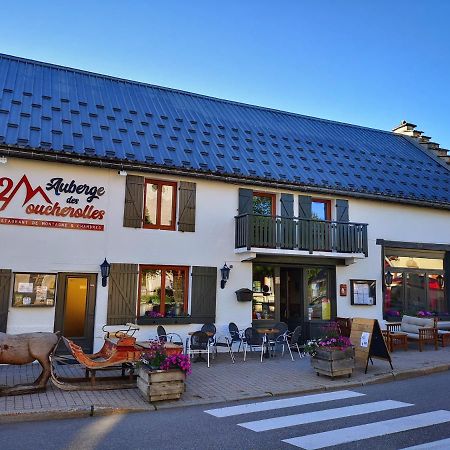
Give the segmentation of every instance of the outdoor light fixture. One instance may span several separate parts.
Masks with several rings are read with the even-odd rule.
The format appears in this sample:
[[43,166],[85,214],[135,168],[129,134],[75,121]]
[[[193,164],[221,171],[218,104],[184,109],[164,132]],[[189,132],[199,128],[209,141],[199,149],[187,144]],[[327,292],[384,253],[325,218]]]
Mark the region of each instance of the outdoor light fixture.
[[100,265],[102,280],[102,286],[105,287],[107,286],[107,280],[110,274],[110,265],[106,259],[107,258],[105,258],[103,263]]
[[392,284],[393,280],[393,276],[391,272],[389,271],[387,271],[385,275],[385,282],[386,286],[390,286]]
[[220,270],[221,272],[221,287],[223,290],[225,286],[227,281],[228,281],[231,268],[233,268],[232,264],[229,268],[226,263],[226,261],[224,265]]
[[126,171],[122,169],[123,170],[118,171],[118,175],[123,176],[127,176],[127,172]]
[[437,277],[437,281],[440,288],[442,289],[444,286],[444,278],[440,273]]
[[2,164],[6,164],[7,162],[7,158],[4,156],[0,156],[0,163]]

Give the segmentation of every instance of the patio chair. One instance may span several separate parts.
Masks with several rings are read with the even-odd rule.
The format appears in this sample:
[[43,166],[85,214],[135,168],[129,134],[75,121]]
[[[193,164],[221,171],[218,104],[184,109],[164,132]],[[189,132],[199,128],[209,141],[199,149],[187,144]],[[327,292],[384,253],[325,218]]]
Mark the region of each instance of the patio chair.
[[229,331],[231,339],[230,345],[232,346],[234,342],[239,342],[239,344],[237,352],[239,352],[242,344],[245,343],[245,339],[242,334],[241,330],[239,330],[236,324],[232,322],[230,323],[229,324]]
[[274,333],[269,336],[269,344],[271,348],[273,354],[276,350],[277,346],[281,346],[285,343],[285,338],[288,332],[288,326],[286,323],[282,322],[278,322],[272,327],[278,331]]
[[196,331],[191,336],[187,352],[190,358],[195,354],[199,355],[197,359],[193,362],[197,362],[205,359],[201,356],[203,352],[207,352],[207,366],[210,367],[210,341],[208,336],[205,332],[201,331]]
[[228,336],[216,336],[215,338],[214,345],[216,355],[217,353],[217,347],[225,347],[227,348],[231,358],[233,365],[235,362],[235,360],[231,345],[232,341],[231,340]]
[[[166,333],[165,329],[162,325],[158,325],[157,330],[158,340],[162,343],[164,343],[169,342],[173,344],[182,346],[184,350],[184,348],[183,341],[180,335],[176,333]],[[173,341],[173,337],[174,337],[179,340]]]
[[248,346],[252,352],[254,348],[260,347],[261,351],[261,355],[260,358],[262,363],[265,346],[265,338],[258,333],[254,327],[250,327],[245,330],[245,335],[244,358],[244,362],[246,359],[247,350]]
[[284,356],[285,346],[288,348],[292,361],[294,360],[291,349],[297,350],[300,359],[304,357],[304,352],[300,348],[304,346],[299,346],[298,342],[299,342],[301,335],[302,330],[301,326],[297,326],[292,333],[288,333],[284,335],[285,339],[283,345],[282,356]]

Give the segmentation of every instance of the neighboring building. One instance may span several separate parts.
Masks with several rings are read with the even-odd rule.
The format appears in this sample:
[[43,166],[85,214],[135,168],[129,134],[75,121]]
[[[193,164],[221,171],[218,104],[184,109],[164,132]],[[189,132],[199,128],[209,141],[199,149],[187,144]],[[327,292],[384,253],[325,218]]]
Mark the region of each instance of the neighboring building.
[[[303,324],[305,336],[317,334],[322,325],[336,316],[387,319],[403,313],[415,314],[422,309],[448,315],[450,296],[450,173],[445,162],[413,137],[222,100],[8,56],[0,54],[0,330],[11,333],[58,330],[88,348],[101,343],[103,325],[137,321],[145,338],[156,335],[156,323],[184,335],[211,320],[223,332],[232,320],[240,327],[282,320],[293,326]],[[105,257],[112,267],[107,286],[103,286],[99,268]],[[220,269],[226,264],[231,267],[228,283],[222,288]],[[250,301],[237,301],[236,290],[251,288]]]

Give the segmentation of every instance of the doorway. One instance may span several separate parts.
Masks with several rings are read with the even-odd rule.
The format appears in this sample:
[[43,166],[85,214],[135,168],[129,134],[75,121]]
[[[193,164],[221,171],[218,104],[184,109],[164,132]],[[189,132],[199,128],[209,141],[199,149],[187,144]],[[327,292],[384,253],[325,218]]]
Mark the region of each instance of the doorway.
[[55,315],[55,331],[60,331],[62,335],[72,340],[86,352],[91,354],[93,346],[94,322],[96,290],[97,278],[97,274],[58,273],[57,297]]
[[290,330],[296,329],[295,327],[302,324],[303,320],[303,312],[304,308],[302,290],[302,284],[303,276],[301,268],[281,267],[280,270],[280,321],[287,323]]

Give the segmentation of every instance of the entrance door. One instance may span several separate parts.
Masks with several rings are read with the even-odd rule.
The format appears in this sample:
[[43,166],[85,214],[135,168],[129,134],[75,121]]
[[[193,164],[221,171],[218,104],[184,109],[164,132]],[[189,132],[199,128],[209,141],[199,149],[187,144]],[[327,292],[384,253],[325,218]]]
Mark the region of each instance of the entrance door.
[[303,305],[302,290],[303,284],[302,269],[298,268],[294,268],[280,267],[280,320],[288,324],[289,329],[292,330],[297,326],[302,324],[303,320]]
[[96,291],[97,275],[93,274],[58,274],[57,298],[55,316],[55,331],[60,331],[62,335],[72,340],[78,345],[82,347],[85,352],[92,353],[94,326],[94,318]]

